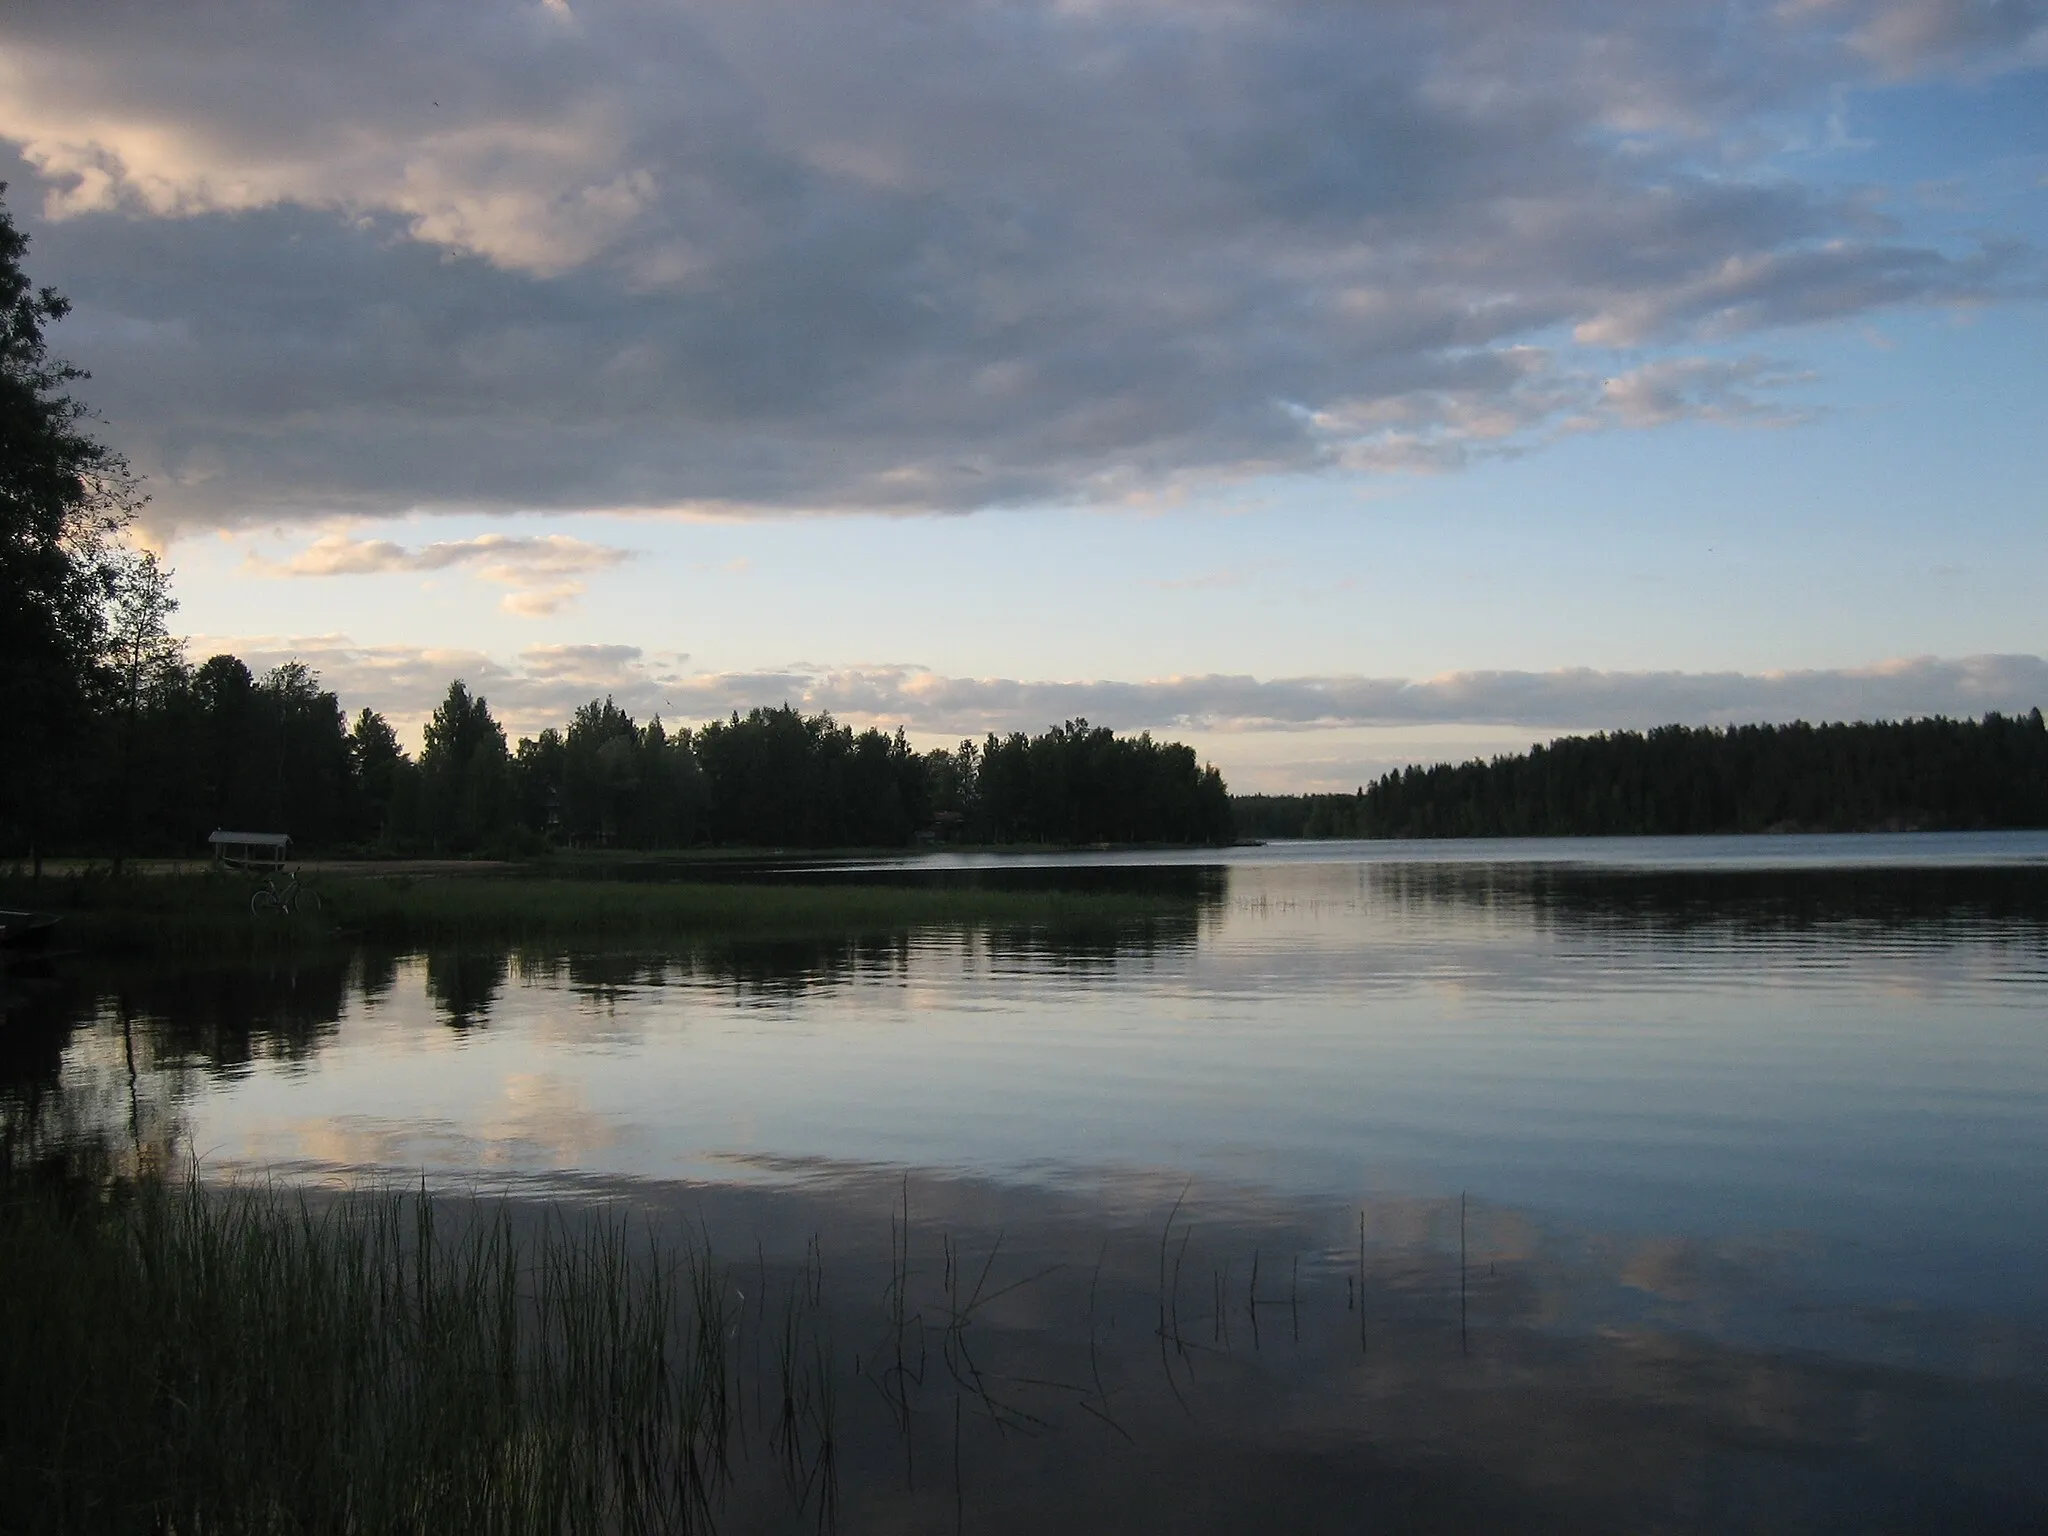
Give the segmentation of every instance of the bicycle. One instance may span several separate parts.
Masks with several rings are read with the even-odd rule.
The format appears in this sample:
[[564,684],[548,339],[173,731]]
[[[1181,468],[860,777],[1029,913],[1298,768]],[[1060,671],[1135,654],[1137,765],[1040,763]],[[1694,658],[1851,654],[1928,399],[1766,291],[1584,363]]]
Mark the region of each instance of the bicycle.
[[294,869],[286,885],[280,889],[273,878],[266,878],[262,887],[256,890],[249,899],[252,917],[273,913],[291,917],[302,909],[318,916],[321,910],[321,900],[317,891],[301,884],[299,871]]

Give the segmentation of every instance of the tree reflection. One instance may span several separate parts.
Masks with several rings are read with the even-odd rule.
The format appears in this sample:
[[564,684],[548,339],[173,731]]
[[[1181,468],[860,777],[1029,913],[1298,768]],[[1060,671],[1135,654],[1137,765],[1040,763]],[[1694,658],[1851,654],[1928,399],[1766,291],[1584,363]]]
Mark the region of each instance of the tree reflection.
[[1929,940],[1959,937],[1995,924],[2011,935],[2048,939],[2048,868],[2028,866],[1982,868],[1638,869],[1511,863],[1369,865],[1361,871],[1364,897],[1415,910],[1442,909],[1485,913],[1579,930],[1677,936],[1714,932],[1768,934],[1863,929],[1913,933]]
[[427,994],[444,1015],[443,1022],[460,1032],[486,1024],[507,979],[510,960],[510,951],[444,950],[429,952],[426,958],[425,983]]

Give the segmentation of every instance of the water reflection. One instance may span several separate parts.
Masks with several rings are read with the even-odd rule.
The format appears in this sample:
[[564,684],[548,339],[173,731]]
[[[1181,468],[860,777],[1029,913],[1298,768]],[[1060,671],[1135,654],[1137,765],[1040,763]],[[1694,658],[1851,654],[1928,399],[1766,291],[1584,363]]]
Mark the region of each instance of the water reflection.
[[607,874],[623,880],[790,884],[883,884],[900,887],[1142,895],[1186,902],[1192,909],[1218,906],[1226,898],[1231,871],[1214,850],[1203,850],[1193,858],[1162,862],[1157,854],[1111,860],[1071,854],[997,856],[976,860],[921,857],[874,862],[854,860],[736,860],[718,863],[630,862],[607,866]]
[[1847,1335],[1776,1342],[1744,1319],[1757,1310],[1810,1310],[1794,1254],[1668,1239],[1630,1243],[1483,1201],[1383,1198],[1340,1209],[1229,1187],[1114,1179],[1084,1195],[1036,1186],[814,1165],[775,1188],[587,1183],[583,1195],[650,1216],[659,1232],[690,1231],[724,1257],[741,1444],[774,1448],[787,1385],[778,1344],[793,1332],[803,1343],[796,1396],[829,1409],[801,1427],[796,1480],[774,1455],[736,1454],[722,1509],[739,1529],[784,1529],[819,1516],[819,1451],[829,1444],[829,1528],[848,1530],[1719,1530],[2026,1529],[2048,1513],[2048,1488],[2030,1439],[2048,1416],[2041,1330],[1966,1315],[1862,1317]]
[[510,963],[510,951],[502,949],[490,951],[437,949],[427,953],[424,977],[426,991],[448,1026],[459,1032],[485,1023],[506,981]]
[[1825,933],[1836,939],[1862,928],[1886,943],[1938,943],[2003,927],[2038,944],[2048,935],[2048,865],[1984,868],[1867,868],[1619,870],[1565,865],[1434,864],[1361,867],[1353,877],[1368,897],[1407,907],[1435,907],[1505,913],[1540,923],[1622,934],[1645,944],[1694,933]]
[[[1875,1136],[1857,1154],[1878,1157],[1913,1126],[1970,1124],[1978,1160],[2018,1159],[2033,1145],[2017,1133],[2045,1077],[2040,1043],[2001,1021],[2010,1007],[2038,1009],[2048,974],[2048,868],[1624,869],[1532,864],[1313,864],[1082,872],[1092,879],[1178,882],[1198,898],[1186,913],[1088,931],[980,928],[717,943],[652,954],[440,948],[422,956],[381,952],[261,969],[65,972],[7,983],[6,1091],[46,1096],[66,1082],[65,1053],[119,1025],[148,1090],[181,1102],[199,1081],[247,1084],[238,1094],[209,1089],[215,1130],[229,1133],[239,1105],[289,1119],[288,1075],[344,1048],[330,1084],[416,1055],[427,1024],[479,1038],[477,1055],[410,1063],[454,1092],[466,1075],[564,1069],[599,1113],[634,1122],[656,1113],[641,1089],[679,1078],[667,1118],[700,1114],[699,1148],[718,1153],[718,1125],[746,1129],[738,1150],[756,1152],[788,1126],[792,1152],[987,1167],[1130,1158],[1214,1169],[1277,1158],[1292,1180],[1396,1160],[1436,1167],[1454,1149],[1464,1179],[1504,1153],[1503,1130],[1553,1117],[1518,1167],[1574,1143],[1556,1113],[1578,1107],[1578,1137],[1615,1134],[1618,1103],[1634,1110],[1639,1172],[1683,1149],[1641,1137],[1681,1127],[1732,1163],[1752,1154],[1733,1127],[1758,1128],[1743,1099],[1770,1101],[1798,1084],[1811,1117],[1843,1110]],[[436,1120],[463,1117],[463,1090],[436,1100]],[[376,1102],[322,1112],[382,1113]]]
[[[324,1182],[393,1175],[633,1206],[708,1233],[757,1307],[810,1273],[838,1372],[845,1528],[1355,1529],[1362,1521],[1436,1529],[2018,1528],[2048,1519],[2034,1445],[2048,1426],[2048,1191],[2048,868],[1907,869],[1266,862],[1169,872],[1194,898],[1182,914],[1088,933],[972,927],[707,945],[644,954],[481,949],[376,954],[262,972],[64,973],[8,981],[0,1095],[12,1146],[144,1166],[191,1147],[213,1168]],[[786,1525],[774,1480],[733,1490],[736,1528]],[[973,869],[928,878],[1074,880],[1073,871]]]
[[[72,1156],[82,1168],[167,1166],[178,1138],[191,1134],[186,1108],[266,1068],[301,1072],[342,1039],[345,1028],[391,1022],[402,1036],[427,1019],[460,1037],[488,1029],[510,995],[519,998],[521,1025],[562,997],[576,1004],[558,1043],[592,1038],[591,1010],[613,1019],[675,991],[710,992],[741,1008],[774,1007],[833,996],[850,987],[910,987],[935,963],[950,968],[963,962],[1016,977],[1108,976],[1124,961],[1139,963],[1193,948],[1200,934],[1199,902],[1185,913],[1070,928],[941,927],[908,934],[784,937],[695,943],[659,953],[535,950],[498,946],[442,947],[415,954],[376,947],[261,966],[96,967],[41,961],[9,970],[0,986],[0,1131],[23,1157]],[[552,1135],[536,1123],[515,1138],[538,1157],[612,1138]],[[379,1131],[342,1142],[381,1149],[402,1162],[420,1138]],[[475,1139],[436,1125],[421,1133],[457,1158],[475,1155]],[[1192,881],[1177,875],[1164,884],[1220,906],[1221,876]],[[565,1108],[559,1087],[526,1117],[589,1120],[589,1114]],[[218,1157],[223,1143],[201,1127],[202,1156]],[[542,1082],[548,1074],[526,1072],[520,1082]]]
[[[526,950],[438,957],[443,968],[471,965],[479,990],[460,1008],[455,990],[436,988],[430,964],[430,989],[452,1025],[486,1020],[509,971],[523,985],[559,986],[572,995],[613,1006],[668,988],[708,988],[726,992],[741,1006],[828,995],[855,984],[908,984],[934,954],[959,955],[1007,972],[1073,976],[1106,975],[1123,965],[1193,950],[1201,929],[1193,914],[1068,929],[1003,927],[931,928],[905,933],[834,936],[807,935],[702,943],[658,953]],[[488,965],[497,965],[495,979],[484,985]]]

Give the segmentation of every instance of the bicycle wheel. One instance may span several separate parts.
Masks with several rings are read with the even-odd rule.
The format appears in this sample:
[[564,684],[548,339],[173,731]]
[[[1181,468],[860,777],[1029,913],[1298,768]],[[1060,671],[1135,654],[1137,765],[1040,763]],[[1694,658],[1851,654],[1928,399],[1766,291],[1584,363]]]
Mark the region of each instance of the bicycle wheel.
[[258,890],[252,894],[250,901],[250,909],[252,916],[260,916],[277,912],[280,908],[279,899],[274,892],[266,888]]
[[294,911],[307,913],[316,916],[322,913],[322,903],[319,894],[314,891],[302,889],[295,898]]

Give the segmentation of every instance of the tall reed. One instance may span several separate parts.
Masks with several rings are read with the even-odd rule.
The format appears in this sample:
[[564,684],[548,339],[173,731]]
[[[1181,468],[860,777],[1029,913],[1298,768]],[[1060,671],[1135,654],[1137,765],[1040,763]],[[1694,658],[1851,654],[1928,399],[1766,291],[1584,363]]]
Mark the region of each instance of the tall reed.
[[626,1532],[706,1529],[724,1476],[734,1375],[727,1357],[729,1283],[704,1248],[640,1245],[619,1218],[553,1215],[523,1236],[503,1209],[474,1208],[453,1221],[424,1193],[355,1193],[324,1200],[143,1182],[114,1201],[66,1205],[39,1191],[10,1190],[0,1205],[0,1506],[18,1529],[54,1532]]

